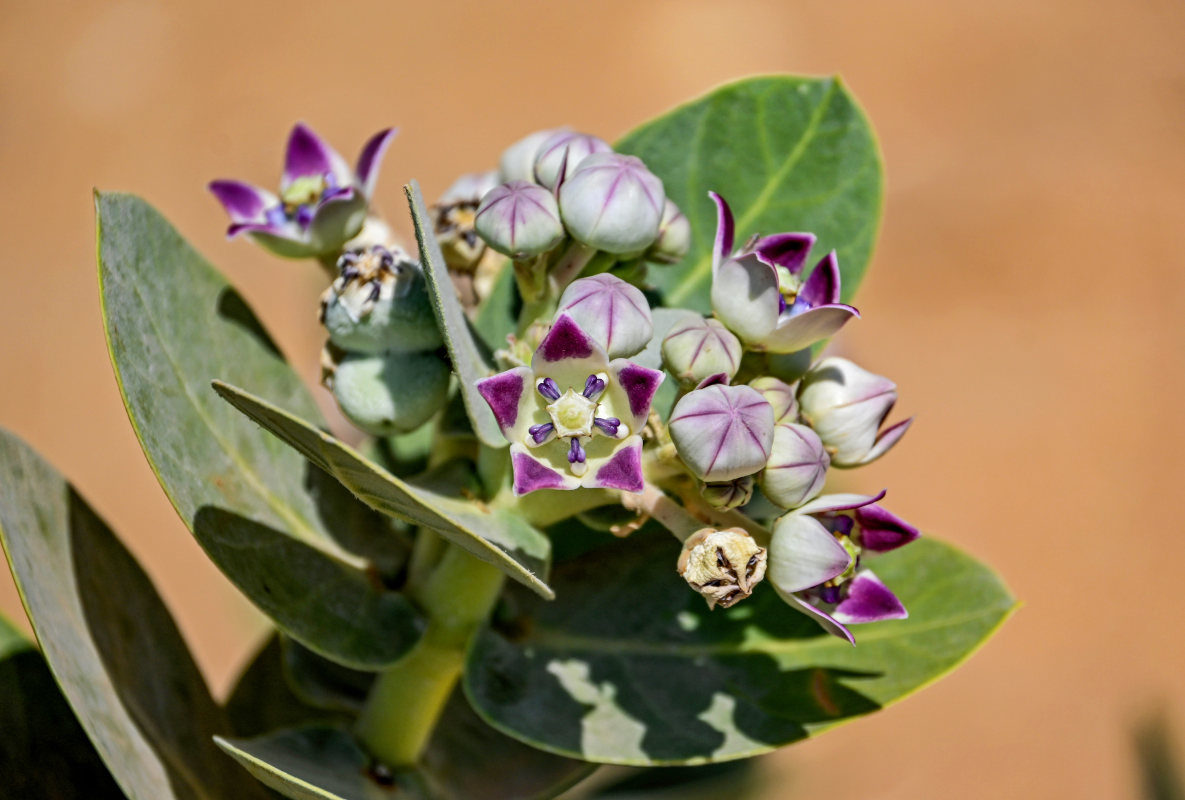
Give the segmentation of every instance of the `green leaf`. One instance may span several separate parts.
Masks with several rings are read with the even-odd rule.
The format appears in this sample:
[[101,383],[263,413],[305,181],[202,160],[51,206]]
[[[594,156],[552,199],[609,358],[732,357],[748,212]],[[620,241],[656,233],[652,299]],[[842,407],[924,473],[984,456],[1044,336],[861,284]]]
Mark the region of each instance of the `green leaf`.
[[259,385],[298,414],[321,424],[315,403],[240,296],[151,206],[133,195],[103,194],[96,196],[99,237],[99,272],[109,349],[127,411],[149,461],[174,507],[214,562],[281,629],[325,655],[355,666],[379,668],[396,660],[416,641],[421,624],[409,603],[399,594],[384,591],[366,573],[362,559],[347,552],[349,546],[379,540],[362,534],[368,511],[332,480],[281,443],[258,435],[254,427],[208,391],[209,381],[217,376]]
[[507,259],[501,269],[488,296],[477,309],[473,326],[487,348],[492,352],[507,347],[507,336],[514,332],[517,321],[517,312],[516,307],[519,303],[513,267]]
[[0,616],[0,732],[0,786],[6,796],[26,800],[93,800],[119,799],[123,796],[63,697],[38,650],[4,618]]
[[210,737],[230,730],[224,712],[213,700],[175,625],[148,577],[105,525],[55,470],[11,434],[0,431],[0,537],[24,604],[52,673],[95,747],[121,787],[134,800],[249,798],[260,796],[256,787],[221,768],[221,758]]
[[526,617],[501,632],[486,628],[471,647],[465,677],[465,690],[479,713],[494,726],[534,746],[590,761],[640,765],[695,763],[749,757],[807,737],[898,700],[950,671],[975,650],[1007,616],[1015,603],[997,576],[973,559],[938,541],[924,539],[873,561],[877,575],[897,592],[911,613],[908,620],[856,626],[857,647],[823,633],[813,621],[783,604],[769,586],[760,586],[753,597],[728,610],[711,612],[675,573],[679,544],[659,531],[627,542],[615,542],[557,566],[553,577],[559,600],[547,605],[516,594]]
[[487,446],[501,448],[508,445],[490,409],[476,389],[476,381],[493,373],[492,369],[485,358],[457,297],[444,259],[434,235],[432,225],[418,183],[413,181],[404,188],[408,199],[422,264],[437,321],[459,382],[464,405],[478,437]]
[[327,726],[308,727],[248,740],[218,739],[218,744],[261,781],[286,796],[298,800],[378,800],[389,797],[410,800],[512,800],[553,796],[591,773],[593,765],[545,753],[499,733],[480,720],[458,690],[449,700],[416,772],[384,773],[374,771],[372,762],[347,731]]
[[663,179],[668,197],[684,211],[692,227],[692,245],[686,258],[677,265],[652,269],[649,277],[663,291],[666,305],[710,311],[711,252],[716,226],[715,208],[706,193],[713,189],[729,201],[736,219],[738,247],[754,233],[770,234],[787,231],[809,231],[818,235],[816,258],[832,249],[838,250],[844,300],[851,300],[869,261],[880,219],[883,177],[874,134],[860,109],[837,78],[769,76],[749,78],[721,87],[633,130],[617,143],[616,150],[641,157],[655,174]]
[[235,736],[249,737],[261,735],[280,728],[290,728],[317,722],[338,723],[345,717],[311,705],[292,686],[285,660],[284,647],[293,641],[274,633],[266,639],[263,645],[240,675],[225,705]]
[[548,599],[555,595],[544,581],[548,569],[550,543],[546,536],[513,513],[503,509],[489,509],[478,503],[451,496],[399,479],[335,438],[270,403],[227,383],[215,381],[213,387],[229,403],[339,480],[366,504],[382,512],[433,530]]

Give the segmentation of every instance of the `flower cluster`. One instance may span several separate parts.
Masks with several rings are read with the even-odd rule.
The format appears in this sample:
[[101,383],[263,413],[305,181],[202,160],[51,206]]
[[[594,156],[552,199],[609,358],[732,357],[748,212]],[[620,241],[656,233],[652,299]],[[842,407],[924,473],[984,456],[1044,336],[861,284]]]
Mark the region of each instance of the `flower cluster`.
[[[711,255],[710,316],[669,308],[660,331],[648,297],[647,268],[680,262],[692,245],[689,221],[665,193],[663,182],[637,157],[620,154],[599,137],[561,129],[532,133],[503,152],[497,169],[463,176],[434,204],[432,224],[462,306],[476,322],[504,269],[512,273],[521,303],[518,324],[495,356],[502,370],[475,381],[509,447],[499,450],[482,445],[483,459],[505,458],[509,482],[485,488],[489,501],[516,503],[526,494],[544,502],[558,491],[598,489],[597,502],[617,502],[639,516],[625,531],[652,517],[684,542],[676,570],[713,607],[727,608],[750,596],[763,579],[792,608],[812,616],[829,632],[855,642],[848,625],[906,617],[905,607],[868,567],[871,558],[917,539],[918,531],[880,506],[880,495],[823,494],[828,471],[865,465],[885,454],[906,432],[911,420],[885,425],[897,397],[895,383],[836,356],[813,360],[813,349],[861,314],[841,300],[841,270],[835,250],[808,266],[816,236],[794,232],[754,236],[737,248],[735,219],[724,197],[712,192],[718,220]],[[232,234],[246,232],[271,251],[335,264],[334,281],[322,298],[321,319],[328,332],[326,380],[346,418],[380,438],[420,428],[449,403],[451,372],[422,271],[368,207],[378,165],[393,132],[383,131],[366,144],[356,173],[305,126],[294,129],[279,196],[229,180],[210,184],[233,218]],[[560,501],[560,519],[587,506]],[[671,397],[653,408],[664,382]]]

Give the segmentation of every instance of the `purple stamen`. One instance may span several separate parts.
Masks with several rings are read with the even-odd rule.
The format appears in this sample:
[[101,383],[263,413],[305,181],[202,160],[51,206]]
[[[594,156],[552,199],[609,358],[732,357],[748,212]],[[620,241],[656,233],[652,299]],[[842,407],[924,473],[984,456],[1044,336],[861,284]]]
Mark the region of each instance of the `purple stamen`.
[[586,382],[586,385],[583,391],[583,396],[589,399],[593,399],[604,391],[606,385],[604,380],[602,380],[595,375],[589,375]]
[[595,418],[593,424],[598,428],[611,437],[617,437],[620,421],[618,418]]
[[840,587],[836,586],[822,586],[819,591],[820,596],[824,603],[831,604],[835,604],[839,602],[840,596]]
[[810,303],[805,300],[800,294],[789,308],[789,315],[794,316],[802,313],[808,310],[812,307]]
[[779,315],[785,313],[787,306],[786,301],[784,295],[779,294]]
[[544,378],[537,386],[538,392],[547,399],[554,401],[559,399],[561,393],[553,379],[549,378]]
[[324,192],[330,192],[338,188],[336,176],[331,171],[324,174],[323,178],[325,186]]
[[287,222],[287,218],[284,209],[282,205],[276,205],[266,211],[266,219],[268,224],[274,226],[282,226]]
[[312,207],[308,205],[301,205],[296,209],[295,219],[301,228],[307,228],[312,222],[314,215],[314,211]]
[[553,423],[544,423],[536,425],[530,427],[528,432],[536,444],[542,444],[548,437],[554,429]]
[[571,443],[568,458],[569,463],[583,463],[586,458],[586,454],[579,441],[579,437],[571,437]]

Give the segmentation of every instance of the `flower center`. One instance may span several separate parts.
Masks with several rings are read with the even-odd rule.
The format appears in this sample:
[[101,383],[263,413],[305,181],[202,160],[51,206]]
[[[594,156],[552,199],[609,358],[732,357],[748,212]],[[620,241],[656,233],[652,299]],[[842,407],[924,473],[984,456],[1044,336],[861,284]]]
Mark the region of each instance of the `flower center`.
[[566,392],[546,408],[555,428],[557,435],[561,437],[580,436],[591,436],[595,413],[596,403],[583,395],[576,392],[569,387]]

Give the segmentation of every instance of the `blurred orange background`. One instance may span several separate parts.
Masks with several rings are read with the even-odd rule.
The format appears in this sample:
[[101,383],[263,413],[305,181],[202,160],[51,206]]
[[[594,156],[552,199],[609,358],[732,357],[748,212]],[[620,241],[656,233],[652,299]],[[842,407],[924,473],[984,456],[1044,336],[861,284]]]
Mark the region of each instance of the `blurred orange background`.
[[[919,420],[893,455],[856,475],[864,488],[889,487],[891,509],[995,565],[1025,604],[993,642],[955,674],[902,704],[769,758],[771,797],[983,798],[1132,797],[1139,786],[1130,737],[1139,720],[1158,709],[1185,732],[1185,644],[1182,633],[1184,539],[1174,501],[1183,492],[1185,308],[1185,6],[1164,0],[936,2],[855,0],[620,2],[265,3],[5,2],[0,3],[0,253],[0,344],[4,374],[0,418],[71,477],[153,574],[216,691],[224,692],[264,629],[263,620],[202,555],[157,485],[126,419],[105,349],[95,277],[91,187],[134,191],[148,198],[238,285],[311,385],[322,335],[314,321],[320,269],[270,258],[244,242],[224,240],[224,214],[203,186],[212,177],[239,177],[269,185],[278,177],[284,139],[292,122],[303,118],[351,158],[368,134],[391,123],[403,126],[380,181],[379,204],[395,219],[404,215],[400,184],[415,176],[433,198],[460,172],[491,167],[503,147],[530,130],[566,123],[611,139],[671,106],[733,78],[760,72],[839,73],[860,100],[881,137],[887,173],[886,215],[870,275],[857,300],[866,318],[845,331],[835,347],[900,384],[900,409]],[[24,617],[7,574],[0,576],[0,610]]]

